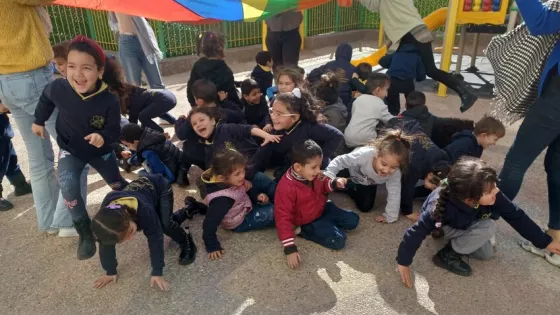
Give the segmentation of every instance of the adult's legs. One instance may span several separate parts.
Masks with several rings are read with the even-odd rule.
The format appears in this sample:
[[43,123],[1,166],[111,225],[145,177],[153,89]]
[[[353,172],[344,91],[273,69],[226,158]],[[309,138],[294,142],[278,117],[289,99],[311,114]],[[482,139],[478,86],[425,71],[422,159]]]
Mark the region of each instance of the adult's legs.
[[119,39],[119,52],[120,62],[123,68],[126,80],[129,84],[140,86],[141,84],[142,63],[143,51],[137,36],[131,35],[120,34]]
[[346,190],[345,191],[354,201],[359,210],[363,212],[368,212],[372,210],[375,202],[377,189],[376,185],[367,186],[354,183],[350,181]]
[[395,116],[399,114],[401,107],[400,98],[400,94],[405,92],[405,88],[406,80],[402,80],[395,77],[391,77],[391,84],[386,98],[386,102],[388,109],[391,114]]
[[282,50],[283,64],[287,66],[297,66],[299,61],[300,50],[302,39],[298,29],[292,30],[293,31],[282,32],[282,43],[283,41]]
[[152,63],[148,60],[142,50],[141,52],[140,60],[141,64],[141,68],[144,72],[146,76],[149,85],[151,89],[165,89],[165,86],[163,82],[159,68],[158,61],[156,60],[152,60]]
[[270,51],[272,56],[274,70],[278,67],[283,65],[283,50],[282,46],[283,46],[281,32],[271,32],[269,28],[266,37],[266,43],[268,51]]
[[[47,67],[26,72],[7,75],[0,75],[0,97],[5,105],[11,112],[25,144],[28,155],[30,176],[39,230],[44,231],[50,229],[52,222],[52,217],[59,192],[59,188],[54,171],[54,156],[48,131],[44,140],[34,135],[30,130],[34,120],[35,109],[43,89],[53,78],[52,68]],[[47,131],[53,130],[57,115],[56,109],[46,123]]]

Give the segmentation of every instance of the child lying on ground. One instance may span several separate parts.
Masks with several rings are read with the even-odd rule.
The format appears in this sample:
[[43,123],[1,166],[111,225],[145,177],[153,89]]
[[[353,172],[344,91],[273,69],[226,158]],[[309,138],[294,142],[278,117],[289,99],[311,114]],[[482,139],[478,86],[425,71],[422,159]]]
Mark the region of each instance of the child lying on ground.
[[[294,146],[292,156],[292,166],[284,175],[279,182],[275,196],[275,209],[274,214],[279,238],[283,246],[289,267],[296,268],[301,261],[295,241],[297,235],[331,249],[339,250],[345,246],[346,238],[345,232],[341,230],[353,230],[358,226],[359,216],[351,211],[338,208],[334,203],[328,201],[328,194],[336,189],[343,189],[346,185],[346,179],[342,178],[334,179],[321,174],[321,166],[323,158],[323,153],[320,146],[312,140],[307,140]],[[295,232],[293,226],[297,227]]]
[[152,286],[156,285],[163,291],[169,290],[169,283],[163,278],[164,256],[164,234],[180,245],[179,265],[187,265],[194,262],[197,249],[190,233],[185,231],[181,226],[187,217],[188,210],[185,208],[173,214],[173,191],[169,182],[159,174],[143,176],[132,182],[122,191],[109,193],[102,202],[101,208],[92,220],[91,228],[99,243],[99,255],[102,267],[107,272],[95,282],[95,288],[102,288],[111,282],[116,282],[118,277],[117,271],[116,244],[125,242],[134,238],[136,232],[142,230],[147,238],[152,269],[150,284]]
[[218,226],[236,232],[244,232],[274,226],[273,206],[276,183],[262,173],[257,173],[251,183],[245,180],[246,157],[234,149],[224,149],[215,155],[210,169],[204,172],[202,177],[205,187],[205,201],[208,205],[208,210],[203,225],[203,238],[209,258],[213,260],[221,258],[224,254],[224,250],[218,240],[216,233]]

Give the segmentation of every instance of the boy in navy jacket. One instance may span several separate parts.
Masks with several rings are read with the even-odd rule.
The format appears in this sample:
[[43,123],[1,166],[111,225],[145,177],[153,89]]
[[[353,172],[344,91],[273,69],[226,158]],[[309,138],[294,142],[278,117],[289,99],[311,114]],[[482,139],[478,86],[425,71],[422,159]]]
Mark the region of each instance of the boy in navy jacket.
[[262,129],[266,126],[270,119],[269,108],[265,98],[259,87],[259,83],[253,79],[246,79],[241,84],[242,100],[243,110],[247,124],[255,126]]
[[498,120],[489,116],[485,116],[476,123],[473,131],[467,130],[459,132],[453,135],[452,141],[445,149],[452,163],[454,163],[463,156],[468,156],[480,158],[484,150],[496,144],[498,140],[505,136],[505,126]]
[[257,64],[251,73],[251,78],[255,80],[258,84],[260,91],[263,95],[266,94],[268,88],[272,86],[273,79],[273,75],[271,70],[273,65],[272,56],[270,52],[266,51],[261,51],[257,53],[255,60]]
[[414,81],[420,82],[425,80],[426,76],[424,65],[416,47],[410,44],[405,44],[400,46],[398,51],[392,54],[387,55],[380,59],[379,64],[381,67],[388,69],[387,73],[391,78],[391,83],[386,100],[389,110],[392,115],[398,115],[400,112],[400,94],[403,93],[407,97],[409,93],[415,90]]

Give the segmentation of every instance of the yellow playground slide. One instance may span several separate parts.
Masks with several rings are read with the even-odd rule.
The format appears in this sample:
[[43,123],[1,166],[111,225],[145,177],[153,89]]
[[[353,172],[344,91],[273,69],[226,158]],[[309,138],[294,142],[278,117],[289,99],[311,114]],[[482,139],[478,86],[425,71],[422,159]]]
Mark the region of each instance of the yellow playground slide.
[[[424,21],[429,29],[433,31],[435,29],[445,24],[447,16],[448,8],[444,7],[433,12],[424,18]],[[352,64],[356,66],[361,63],[368,63],[372,66],[378,65],[379,61],[382,57],[386,55],[388,48],[385,44],[384,46],[379,49],[371,55],[357,60],[353,60]]]

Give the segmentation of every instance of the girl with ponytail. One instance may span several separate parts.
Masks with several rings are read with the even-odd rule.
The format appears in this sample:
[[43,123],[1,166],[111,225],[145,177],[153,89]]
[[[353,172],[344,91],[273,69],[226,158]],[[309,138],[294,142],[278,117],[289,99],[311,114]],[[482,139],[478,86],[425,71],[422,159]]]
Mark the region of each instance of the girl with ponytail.
[[80,176],[86,164],[91,165],[115,191],[125,187],[127,183],[120,174],[112,145],[120,139],[120,113],[119,100],[110,90],[106,81],[110,81],[116,76],[114,64],[105,55],[102,48],[91,39],[81,35],[72,40],[69,48],[66,78],[55,80],[45,87],[35,111],[35,121],[31,128],[34,134],[44,139],[49,134],[45,134],[45,123],[57,108],[59,113],[56,120],[57,142],[60,148],[58,163],[58,177],[63,197],[72,217],[74,225],[79,235],[78,259],[82,260],[92,257],[96,250],[84,201],[81,195]]
[[529,241],[537,248],[546,249],[553,254],[560,254],[560,242],[553,241],[537,224],[528,217],[526,213],[510,201],[497,187],[497,175],[495,170],[477,158],[466,158],[460,160],[452,167],[448,176],[437,189],[433,191],[424,203],[424,210],[416,224],[407,230],[399,247],[397,259],[398,267],[403,283],[410,288],[412,287],[410,268],[414,255],[426,237],[434,230],[441,229],[448,244],[436,253],[433,260],[436,265],[460,276],[469,276],[473,273],[471,267],[462,260],[461,256],[470,256],[476,259],[486,260],[492,257],[494,252],[490,239],[496,234],[496,224],[493,222],[501,217],[517,231],[520,235]]

